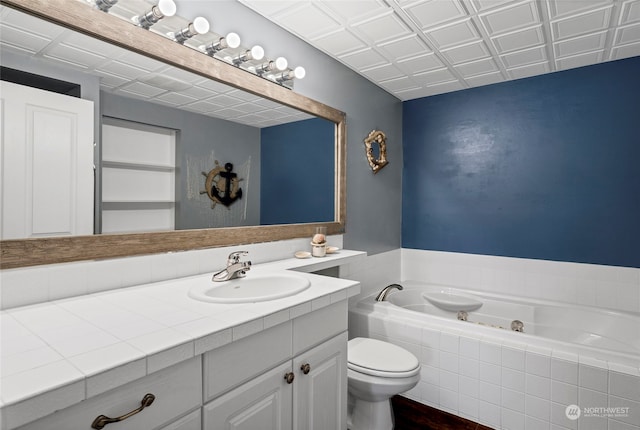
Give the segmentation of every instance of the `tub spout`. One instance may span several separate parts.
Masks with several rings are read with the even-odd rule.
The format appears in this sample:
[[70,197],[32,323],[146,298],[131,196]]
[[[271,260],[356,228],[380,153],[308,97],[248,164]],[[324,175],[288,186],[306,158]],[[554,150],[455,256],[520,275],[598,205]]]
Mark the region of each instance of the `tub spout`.
[[513,320],[511,323],[511,330],[513,331],[520,332],[524,332],[524,325],[522,321],[518,320]]
[[386,287],[376,296],[375,301],[382,302],[380,301],[385,301],[387,296],[389,293],[393,288],[397,288],[399,290],[403,290],[402,286],[398,284],[391,284]]

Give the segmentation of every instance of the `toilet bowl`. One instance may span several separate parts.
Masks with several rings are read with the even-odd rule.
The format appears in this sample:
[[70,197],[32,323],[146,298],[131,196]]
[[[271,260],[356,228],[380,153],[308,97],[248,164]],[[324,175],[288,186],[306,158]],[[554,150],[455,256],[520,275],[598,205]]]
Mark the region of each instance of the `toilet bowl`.
[[405,392],[413,388],[418,382],[420,378],[420,367],[418,359],[410,352],[393,344],[375,339],[363,338],[354,338],[348,342],[348,393],[353,404],[348,417],[348,430],[393,430],[394,423],[390,400],[392,396]]

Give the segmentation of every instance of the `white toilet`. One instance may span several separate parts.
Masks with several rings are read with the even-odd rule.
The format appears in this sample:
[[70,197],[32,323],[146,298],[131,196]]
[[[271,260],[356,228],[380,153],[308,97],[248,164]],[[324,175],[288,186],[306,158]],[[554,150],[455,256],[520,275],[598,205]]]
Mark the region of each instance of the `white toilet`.
[[368,338],[354,338],[348,342],[348,389],[350,400],[354,402],[348,418],[348,430],[392,430],[394,425],[390,397],[410,390],[417,384],[420,378],[420,365],[418,359],[410,352],[402,348],[387,342]]

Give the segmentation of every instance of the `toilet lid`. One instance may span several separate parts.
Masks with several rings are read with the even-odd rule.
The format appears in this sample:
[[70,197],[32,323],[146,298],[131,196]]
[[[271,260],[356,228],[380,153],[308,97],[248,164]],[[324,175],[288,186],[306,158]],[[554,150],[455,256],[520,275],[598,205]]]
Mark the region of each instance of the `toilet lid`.
[[366,338],[354,338],[348,342],[348,367],[353,370],[360,372],[376,376],[389,377],[402,377],[413,376],[419,372],[419,361],[413,354],[406,350],[390,343],[374,339]]

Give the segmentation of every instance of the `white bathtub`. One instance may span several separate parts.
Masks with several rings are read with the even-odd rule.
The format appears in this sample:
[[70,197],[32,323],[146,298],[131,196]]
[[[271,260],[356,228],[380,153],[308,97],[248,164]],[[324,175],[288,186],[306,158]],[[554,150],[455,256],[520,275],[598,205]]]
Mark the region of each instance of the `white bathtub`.
[[[626,408],[621,416],[592,416],[579,418],[586,428],[630,428],[640,430],[640,314],[484,293],[470,290],[457,289],[414,281],[403,281],[403,291],[391,291],[384,302],[376,302],[373,295],[363,299],[350,309],[350,336],[367,336],[389,341],[405,347],[419,357],[423,366],[421,381],[417,388],[406,394],[410,398],[498,429],[525,429],[577,428],[576,424],[565,415],[565,409],[573,404],[583,408],[614,407]],[[460,295],[483,303],[481,307],[468,312],[467,321],[458,321],[456,311],[441,310],[422,296],[434,292]],[[524,322],[524,332],[511,331],[510,327],[513,319]]]

